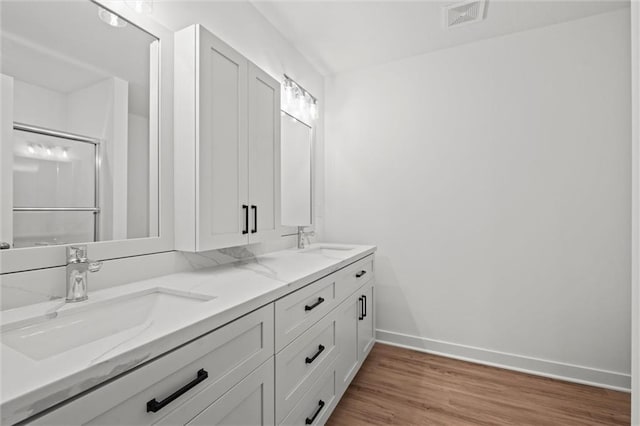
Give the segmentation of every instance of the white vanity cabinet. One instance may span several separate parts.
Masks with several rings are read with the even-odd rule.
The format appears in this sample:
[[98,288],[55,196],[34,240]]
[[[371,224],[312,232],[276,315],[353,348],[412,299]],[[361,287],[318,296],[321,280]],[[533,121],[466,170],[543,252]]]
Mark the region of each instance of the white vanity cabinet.
[[192,25],[175,34],[175,128],[174,137],[175,193],[175,233],[176,249],[183,251],[202,251],[264,241],[279,236],[280,222],[280,83],[200,25]]
[[374,343],[375,319],[373,255],[369,255],[279,298],[272,299],[264,306],[129,371],[122,367],[123,374],[102,384],[98,384],[94,389],[61,404],[58,408],[27,420],[26,424],[59,425],[91,424],[96,425],[284,425],[321,425],[325,423],[370,351]]
[[275,302],[276,375],[275,382],[276,424],[323,424],[328,418],[346,389],[369,353],[375,341],[373,256],[368,256]]

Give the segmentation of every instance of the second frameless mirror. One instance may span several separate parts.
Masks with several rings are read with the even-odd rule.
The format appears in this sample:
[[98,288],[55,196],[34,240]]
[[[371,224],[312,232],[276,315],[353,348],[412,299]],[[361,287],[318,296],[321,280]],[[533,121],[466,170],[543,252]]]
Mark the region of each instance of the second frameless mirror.
[[311,127],[283,111],[281,117],[281,220],[283,225],[290,226],[307,226],[312,225],[312,140],[313,131]]
[[98,5],[88,1],[55,1],[1,2],[0,7],[2,121],[0,188],[0,241],[13,248],[127,239],[158,236],[158,39]]

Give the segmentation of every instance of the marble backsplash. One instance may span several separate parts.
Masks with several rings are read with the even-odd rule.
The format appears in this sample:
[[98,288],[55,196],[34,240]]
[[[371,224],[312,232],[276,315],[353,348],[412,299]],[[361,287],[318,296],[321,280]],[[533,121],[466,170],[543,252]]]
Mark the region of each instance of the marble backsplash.
[[[101,271],[90,275],[89,282],[89,294],[93,291],[169,274],[212,267],[240,261],[249,261],[258,255],[294,247],[296,243],[296,235],[290,235],[273,242],[228,248],[198,253],[193,253],[174,251],[109,260],[104,262]],[[65,297],[65,267],[55,267],[0,275],[0,311]]]

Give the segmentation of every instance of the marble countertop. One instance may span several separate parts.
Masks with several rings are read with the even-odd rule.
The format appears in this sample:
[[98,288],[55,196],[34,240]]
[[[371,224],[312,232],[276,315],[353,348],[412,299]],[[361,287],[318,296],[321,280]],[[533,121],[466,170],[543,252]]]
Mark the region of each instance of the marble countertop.
[[[158,288],[215,297],[183,312],[166,312],[171,318],[160,325],[150,322],[39,360],[32,359],[2,342],[1,351],[1,382],[0,407],[2,424],[14,424],[135,367],[279,298],[374,252],[376,246],[344,246],[352,249],[328,253],[317,250],[303,250],[291,249],[270,253],[227,265],[187,272],[173,274],[92,292],[87,302],[81,302],[87,310],[93,305],[115,298],[142,291]],[[1,326],[4,333],[26,319],[49,318],[70,309],[78,308],[79,304],[67,304],[58,300],[23,307],[2,312]]]

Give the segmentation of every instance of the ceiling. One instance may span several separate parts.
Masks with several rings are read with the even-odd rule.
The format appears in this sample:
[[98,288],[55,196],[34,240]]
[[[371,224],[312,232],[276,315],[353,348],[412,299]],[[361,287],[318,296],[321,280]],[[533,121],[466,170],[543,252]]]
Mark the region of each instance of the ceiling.
[[130,24],[120,28],[111,27],[98,19],[98,6],[88,1],[66,1],[50,0],[37,2],[29,1],[0,1],[1,15],[1,35],[0,52],[2,59],[0,71],[19,80],[65,94],[87,87],[112,75],[129,82],[129,111],[148,117],[149,95],[150,43],[156,38]]
[[555,24],[611,11],[629,6],[629,1],[606,0],[600,1],[550,1],[488,0],[484,21],[451,29],[444,29],[443,6],[458,3],[453,1],[265,1],[252,0],[252,4],[272,24],[324,75],[328,75],[387,62],[436,50],[531,29]]

